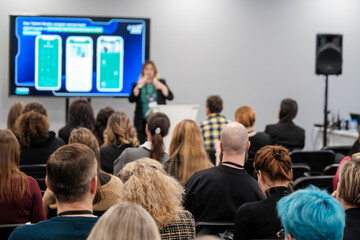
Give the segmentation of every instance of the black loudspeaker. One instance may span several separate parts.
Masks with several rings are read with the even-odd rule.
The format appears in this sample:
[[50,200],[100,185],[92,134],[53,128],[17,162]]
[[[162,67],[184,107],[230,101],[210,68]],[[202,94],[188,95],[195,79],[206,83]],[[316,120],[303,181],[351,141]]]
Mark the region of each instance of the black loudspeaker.
[[343,36],[338,34],[317,34],[316,39],[316,74],[331,75],[338,75],[342,73],[342,40]]

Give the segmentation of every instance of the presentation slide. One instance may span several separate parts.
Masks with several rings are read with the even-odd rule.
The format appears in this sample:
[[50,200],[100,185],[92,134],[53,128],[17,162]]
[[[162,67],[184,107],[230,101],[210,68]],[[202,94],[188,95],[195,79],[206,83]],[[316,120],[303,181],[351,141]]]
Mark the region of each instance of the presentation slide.
[[132,84],[138,80],[142,66],[145,60],[149,58],[149,19],[82,17],[45,16],[34,16],[10,15],[10,68],[9,91],[10,95],[49,96],[68,97],[72,96],[105,97],[129,97]]

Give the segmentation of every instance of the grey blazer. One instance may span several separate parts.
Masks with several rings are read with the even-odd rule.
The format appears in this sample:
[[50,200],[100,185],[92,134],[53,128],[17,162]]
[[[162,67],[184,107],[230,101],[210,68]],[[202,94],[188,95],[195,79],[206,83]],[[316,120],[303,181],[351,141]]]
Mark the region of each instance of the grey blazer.
[[[117,177],[118,175],[122,169],[126,164],[134,161],[138,159],[143,158],[149,157],[150,153],[150,149],[147,148],[142,145],[143,146],[141,146],[137,148],[129,148],[125,149],[122,153],[114,162],[114,170],[113,174]],[[165,152],[162,160],[162,164],[166,162],[168,158],[168,154],[166,153]]]

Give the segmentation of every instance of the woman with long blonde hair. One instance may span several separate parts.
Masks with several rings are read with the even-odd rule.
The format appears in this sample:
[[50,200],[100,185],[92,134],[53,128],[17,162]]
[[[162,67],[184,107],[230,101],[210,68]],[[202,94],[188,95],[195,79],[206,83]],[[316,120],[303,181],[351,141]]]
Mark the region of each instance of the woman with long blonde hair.
[[91,232],[87,240],[152,240],[161,240],[160,236],[159,231],[156,224],[154,220],[151,216],[144,208],[137,204],[129,202],[121,202],[107,210],[105,214],[98,220]]
[[172,136],[169,152],[170,158],[166,163],[167,167],[167,172],[177,178],[182,185],[185,185],[188,180],[195,172],[208,168],[213,167],[213,165],[208,158],[207,154],[205,150],[202,135],[200,129],[198,125],[195,121],[186,119],[188,120],[183,120],[175,126]]
[[0,130],[0,214],[0,224],[28,223],[27,222],[35,223],[46,219],[43,207],[41,192],[37,183],[33,178],[21,172],[18,168],[20,161],[20,147],[18,141],[13,133],[9,130]]
[[115,159],[119,157],[124,150],[129,147],[137,147],[139,144],[135,127],[132,124],[127,114],[123,112],[114,112],[109,118],[106,127],[104,131],[104,145],[100,148],[101,158],[101,166],[104,171],[108,173],[113,173],[114,167],[113,167]]
[[195,223],[191,213],[183,209],[182,202],[182,198],[184,193],[184,189],[176,179],[166,174],[161,163],[155,160],[148,158],[143,158],[130,163],[129,163],[121,170],[120,175],[124,183],[124,200],[136,203],[145,208],[155,220],[160,231],[162,239],[195,239]]

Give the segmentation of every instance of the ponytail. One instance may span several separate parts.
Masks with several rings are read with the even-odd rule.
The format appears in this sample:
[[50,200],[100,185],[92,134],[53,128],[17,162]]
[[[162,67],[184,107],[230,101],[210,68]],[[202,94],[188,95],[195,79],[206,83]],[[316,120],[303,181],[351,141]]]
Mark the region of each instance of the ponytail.
[[163,138],[160,134],[156,134],[152,136],[152,144],[150,152],[150,156],[149,157],[153,159],[157,160],[160,162],[162,162],[162,159],[165,152],[165,147],[163,142]]
[[162,162],[163,156],[165,152],[165,148],[164,144],[163,139],[168,133],[168,132],[170,125],[170,121],[168,117],[163,113],[158,112],[150,115],[148,119],[148,128],[150,132],[152,141],[152,144],[150,152],[150,158],[154,159],[160,162]]

